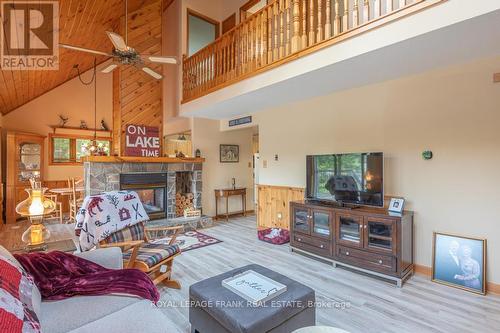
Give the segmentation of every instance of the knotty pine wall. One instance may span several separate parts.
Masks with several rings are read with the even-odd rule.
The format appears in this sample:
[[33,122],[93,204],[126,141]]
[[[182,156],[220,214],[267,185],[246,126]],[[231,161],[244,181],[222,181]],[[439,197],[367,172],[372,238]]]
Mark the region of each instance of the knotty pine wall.
[[[161,137],[163,132],[163,112],[162,81],[153,78],[139,69],[129,66],[122,66],[113,73],[113,152],[118,155],[123,155],[124,149],[124,133],[126,124],[132,124],[159,127]],[[142,6],[128,15],[128,32],[129,45],[134,48],[140,53],[150,55],[161,55],[162,47],[162,0],[146,0]],[[149,63],[147,66],[159,73],[163,72],[162,65]],[[125,34],[122,28],[121,33]]]

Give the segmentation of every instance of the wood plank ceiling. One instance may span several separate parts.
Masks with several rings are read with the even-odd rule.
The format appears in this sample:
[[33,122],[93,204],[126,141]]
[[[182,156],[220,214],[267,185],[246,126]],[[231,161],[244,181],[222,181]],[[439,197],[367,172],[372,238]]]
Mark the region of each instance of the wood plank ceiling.
[[[112,51],[112,45],[104,31],[115,31],[120,28],[120,19],[123,15],[125,0],[60,0],[60,33],[59,37],[60,43],[70,44],[108,52]],[[92,68],[94,56],[79,52],[64,49],[60,49],[60,58],[59,71],[20,71],[0,70],[0,113],[6,114],[67,81],[75,77],[77,73],[72,67],[77,63],[83,72]],[[131,6],[137,8],[144,1],[134,0]],[[105,61],[106,56],[97,56],[98,63]]]

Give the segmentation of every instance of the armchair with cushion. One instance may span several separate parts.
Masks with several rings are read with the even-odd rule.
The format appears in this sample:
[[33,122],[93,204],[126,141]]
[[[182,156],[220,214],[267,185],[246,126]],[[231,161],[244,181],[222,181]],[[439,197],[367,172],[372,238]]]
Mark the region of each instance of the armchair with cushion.
[[[183,228],[182,226],[172,227],[161,227],[149,228],[145,227],[144,223],[139,223],[132,226],[114,233],[98,244],[100,248],[120,247],[123,251],[123,255],[124,265],[128,268],[133,268],[138,269],[149,275],[155,285],[161,282],[168,287],[176,289],[181,289],[180,282],[172,279],[172,267],[174,258],[181,253],[179,245],[174,243],[179,233]],[[148,232],[173,232],[168,244],[161,244],[151,243],[148,236]]]

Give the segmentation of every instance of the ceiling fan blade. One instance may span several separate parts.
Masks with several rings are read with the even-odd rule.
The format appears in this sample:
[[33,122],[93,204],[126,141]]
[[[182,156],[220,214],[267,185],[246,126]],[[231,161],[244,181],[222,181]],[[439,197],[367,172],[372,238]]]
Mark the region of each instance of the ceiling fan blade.
[[64,44],[60,43],[59,46],[63,48],[72,50],[95,54],[107,56],[111,57],[112,55],[105,52],[90,49],[81,47]]
[[144,72],[156,79],[159,80],[163,78],[163,75],[160,74],[148,67],[145,67],[145,66],[141,68]]
[[115,63],[111,63],[113,64],[110,64],[100,71],[103,73],[107,74],[113,72],[118,66],[119,65]]
[[109,32],[107,31],[106,33],[116,49],[120,51],[127,51],[128,49],[127,45],[126,45],[125,41],[122,36],[113,32]]
[[155,63],[170,64],[178,64],[177,58],[176,57],[168,56],[140,56],[144,59],[143,60]]

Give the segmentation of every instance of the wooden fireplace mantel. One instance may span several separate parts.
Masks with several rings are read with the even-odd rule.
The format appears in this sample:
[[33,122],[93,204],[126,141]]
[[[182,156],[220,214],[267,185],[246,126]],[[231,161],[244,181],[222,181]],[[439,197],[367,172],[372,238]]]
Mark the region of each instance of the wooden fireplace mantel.
[[201,163],[205,162],[205,158],[181,158],[159,157],[141,157],[121,156],[123,157],[115,156],[90,156],[83,159],[84,162],[103,163]]

